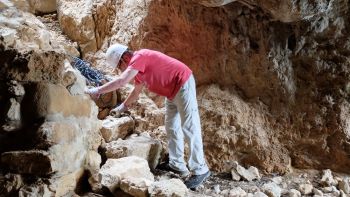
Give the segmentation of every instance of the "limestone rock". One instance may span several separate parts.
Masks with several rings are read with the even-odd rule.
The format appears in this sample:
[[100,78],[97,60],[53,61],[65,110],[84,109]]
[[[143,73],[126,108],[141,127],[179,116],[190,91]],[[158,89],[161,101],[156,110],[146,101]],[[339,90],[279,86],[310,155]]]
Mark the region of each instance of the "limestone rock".
[[112,193],[120,187],[120,183],[122,179],[134,177],[135,178],[144,178],[154,182],[154,177],[149,168],[146,160],[135,156],[131,156],[129,157],[125,157],[117,159],[108,159],[102,167],[99,172],[99,178],[101,185],[108,188]]
[[138,197],[147,197],[149,196],[148,192],[148,188],[153,182],[148,179],[142,178],[127,178],[122,180],[121,179],[120,187],[123,191],[133,196]]
[[259,180],[261,178],[258,170],[256,167],[251,166],[247,169],[246,169],[238,164],[239,163],[235,162],[234,167],[234,168],[239,175],[244,179],[248,181],[256,180],[257,179]]
[[114,20],[116,13],[116,2],[112,0],[98,0],[93,2],[93,4],[92,15],[94,20],[95,26],[95,32],[96,42],[97,48],[101,48],[104,41],[107,36],[107,39],[110,33],[114,22],[113,18]]
[[34,92],[32,100],[34,106],[32,110],[34,111],[33,114],[39,117],[50,117],[51,120],[55,120],[59,116],[67,117],[72,116],[77,117],[91,117],[95,113],[94,111],[95,105],[87,96],[83,95],[72,96],[65,87],[59,85],[43,83],[37,83],[33,85],[32,89]]
[[9,0],[5,1],[0,2],[0,9],[2,10],[7,9],[12,7],[16,7],[18,9],[22,11],[29,12],[33,12],[32,8],[30,6],[28,1]]
[[301,192],[295,189],[293,189],[289,190],[288,194],[289,192],[289,197],[301,197]]
[[106,144],[106,150],[105,155],[106,153],[107,158],[119,158],[129,156],[137,156],[143,158],[147,160],[151,169],[155,169],[158,164],[160,158],[160,154],[162,150],[161,143],[157,140],[152,139],[150,136],[145,133],[138,136],[131,136],[125,140],[119,139]]
[[255,192],[252,197],[268,197],[265,193],[258,191],[259,192]]
[[51,159],[49,155],[46,151],[32,150],[34,151],[16,151],[6,152],[1,154],[1,162],[5,164],[7,166],[12,170],[19,173],[28,174],[42,175],[40,176],[52,174],[56,169],[54,169],[52,157]]
[[78,125],[72,124],[70,124],[72,123],[67,121],[55,122],[47,121],[42,124],[39,128],[37,132],[38,137],[40,141],[39,147],[48,147],[51,145],[70,143],[73,143],[79,136],[80,131],[79,130]]
[[6,118],[6,123],[2,126],[3,130],[7,131],[8,132],[20,129],[21,127],[21,109],[20,105],[16,100],[15,98],[10,98],[9,103],[6,110],[6,115],[5,120]]
[[8,92],[13,96],[21,98],[22,97],[25,95],[25,90],[22,84],[17,81],[13,80],[12,79],[9,83],[9,85]]
[[29,3],[32,8],[35,12],[36,13],[42,14],[43,13],[48,13],[55,12],[56,10],[56,0],[29,0]]
[[187,194],[188,190],[184,183],[179,179],[170,179],[168,180],[162,180],[158,182],[155,182],[150,186],[148,191],[149,191],[150,196],[154,197],[171,196],[185,197]]
[[70,196],[69,194],[74,192],[77,187],[78,186],[79,186],[81,180],[84,175],[84,168],[80,168],[73,172],[62,175],[56,175],[50,178],[49,183],[50,181],[49,187],[50,191],[54,191],[55,192],[55,196]]
[[313,187],[313,191],[314,195],[323,196],[323,192],[321,190],[314,188]]
[[339,189],[343,191],[345,194],[349,194],[350,192],[349,180],[348,178],[344,178],[344,179],[340,181],[338,185]]
[[126,117],[116,118],[109,116],[107,119],[103,120],[102,124],[101,133],[106,142],[110,142],[119,138],[120,138],[124,139],[127,135],[131,134],[134,130],[135,125],[134,120],[130,117]]
[[270,197],[280,197],[281,195],[282,190],[276,183],[272,182],[268,183],[267,183],[262,186],[262,188],[263,192],[269,196]]
[[321,180],[321,184],[325,185],[323,186],[328,186],[337,185],[337,181],[333,178],[332,171],[329,169],[325,170],[323,170],[323,174]]
[[[58,0],[57,2],[58,8],[57,6],[58,17],[61,27],[63,31],[68,37],[74,41],[78,42],[80,47],[82,50],[83,56],[89,52],[96,52],[97,48],[95,33],[95,25],[93,17],[91,12],[92,8],[92,1],[86,1],[80,0],[76,1],[62,0]],[[79,12],[77,12],[76,8],[79,8]]]
[[[56,37],[49,32],[46,28],[44,24],[32,14],[28,12],[24,12],[15,8],[11,6],[6,9],[2,10],[0,14],[2,20],[0,20],[0,25],[1,29],[0,34],[4,39],[3,40],[6,46],[12,47],[19,51],[24,52],[35,50],[53,50],[62,53],[65,51],[65,48],[69,48],[69,46],[62,42],[57,42]],[[10,3],[16,2],[15,4],[27,1],[13,1]],[[42,0],[43,3],[47,1]]]
[[239,181],[241,178],[241,176],[240,176],[235,168],[232,168],[231,171],[231,175],[233,180],[235,181]]
[[308,195],[312,193],[313,191],[313,185],[311,184],[302,184],[300,185],[299,186],[299,191],[304,195]]
[[100,166],[102,162],[101,156],[98,152],[94,151],[89,151],[87,155],[86,162],[87,169],[91,170],[90,171],[90,172],[95,173],[95,172],[97,173],[100,168]]
[[243,189],[239,187],[234,187],[236,188],[231,189],[229,193],[229,197],[230,196],[245,197],[247,194]]

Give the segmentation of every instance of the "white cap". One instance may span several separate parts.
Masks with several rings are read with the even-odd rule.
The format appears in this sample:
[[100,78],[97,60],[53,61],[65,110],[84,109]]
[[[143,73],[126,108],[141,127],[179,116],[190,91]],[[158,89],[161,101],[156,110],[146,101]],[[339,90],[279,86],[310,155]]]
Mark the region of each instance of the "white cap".
[[119,62],[123,54],[128,48],[127,46],[120,44],[112,44],[108,49],[106,53],[106,59],[108,64],[114,69],[115,69]]

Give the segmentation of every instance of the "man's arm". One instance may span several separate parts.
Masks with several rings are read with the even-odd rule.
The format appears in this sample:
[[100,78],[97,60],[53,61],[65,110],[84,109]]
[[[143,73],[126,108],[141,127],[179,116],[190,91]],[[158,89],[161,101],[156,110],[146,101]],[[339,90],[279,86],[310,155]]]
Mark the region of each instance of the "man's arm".
[[125,101],[117,107],[111,110],[110,113],[112,115],[117,116],[115,115],[120,116],[120,114],[127,110],[130,105],[137,99],[139,95],[142,90],[143,86],[143,84],[136,84],[132,92],[130,93]]
[[132,91],[128,96],[126,100],[124,101],[124,105],[127,106],[129,106],[138,99],[138,97],[141,92],[143,88],[143,84],[137,84]]
[[137,75],[138,72],[139,71],[131,68],[127,68],[120,76],[113,80],[99,87],[94,88],[89,90],[85,92],[87,93],[97,95],[107,93],[115,90],[121,87],[122,87],[130,81]]

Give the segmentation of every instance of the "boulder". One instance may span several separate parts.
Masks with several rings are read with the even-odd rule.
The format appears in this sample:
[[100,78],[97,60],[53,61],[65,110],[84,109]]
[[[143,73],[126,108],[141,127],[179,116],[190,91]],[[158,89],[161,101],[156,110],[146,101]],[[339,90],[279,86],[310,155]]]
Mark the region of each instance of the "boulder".
[[137,156],[143,158],[147,160],[151,169],[155,169],[159,162],[160,156],[162,149],[161,143],[157,140],[152,139],[148,134],[144,133],[138,136],[131,136],[125,140],[119,139],[106,144],[106,151],[105,153],[107,158],[119,158],[129,156]]
[[110,142],[119,138],[120,138],[124,139],[126,137],[134,131],[135,123],[132,117],[126,117],[116,118],[109,116],[108,115],[107,119],[103,120],[102,124],[101,133],[106,142]]
[[112,194],[113,192],[120,187],[121,180],[128,178],[142,178],[147,179],[154,182],[154,177],[150,170],[150,169],[146,160],[135,156],[131,156],[129,157],[125,157],[117,159],[108,159],[99,171],[99,181],[103,187],[107,187]]

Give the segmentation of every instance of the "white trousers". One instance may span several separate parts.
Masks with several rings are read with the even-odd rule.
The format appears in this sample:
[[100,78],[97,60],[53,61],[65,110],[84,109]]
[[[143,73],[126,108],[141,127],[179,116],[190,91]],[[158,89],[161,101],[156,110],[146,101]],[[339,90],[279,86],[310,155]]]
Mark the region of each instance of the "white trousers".
[[188,167],[193,174],[198,175],[204,174],[209,170],[206,163],[204,156],[201,131],[200,120],[196,95],[196,87],[193,75],[192,74],[185,84],[181,88],[173,100],[166,99],[165,102],[166,110],[165,121],[165,125],[167,133],[169,154],[169,163],[172,168],[181,171],[189,171],[184,160],[184,142],[188,143],[189,147],[189,154]]

